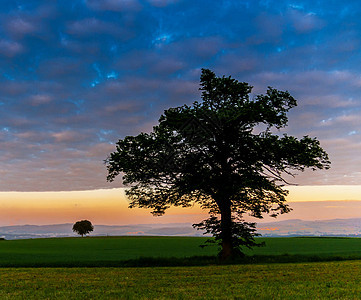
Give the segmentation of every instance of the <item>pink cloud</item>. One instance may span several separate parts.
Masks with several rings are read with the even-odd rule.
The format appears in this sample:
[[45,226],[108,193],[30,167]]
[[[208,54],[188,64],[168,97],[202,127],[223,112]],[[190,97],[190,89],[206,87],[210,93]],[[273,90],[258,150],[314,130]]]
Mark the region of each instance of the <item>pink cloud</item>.
[[37,31],[37,26],[33,23],[27,20],[20,18],[14,18],[16,19],[11,19],[5,26],[10,33],[10,34],[21,37],[25,35],[33,33]]
[[292,9],[289,12],[288,16],[290,19],[292,25],[296,31],[298,33],[305,34],[315,30],[319,30],[325,26],[325,22],[322,20],[315,14],[311,12],[309,13],[305,13],[298,10]]
[[141,109],[139,108],[143,106],[141,104],[136,102],[137,101],[130,101],[126,102],[123,102],[115,103],[111,105],[106,106],[104,110],[108,113],[115,113],[123,111],[124,112],[132,112],[135,110]]
[[0,55],[1,55],[9,57],[13,57],[23,52],[24,51],[24,47],[19,43],[14,41],[4,40],[0,40]]
[[31,96],[29,100],[30,104],[30,105],[34,106],[38,106],[44,104],[50,103],[53,99],[54,98],[50,95],[46,94],[37,94],[32,96]]
[[105,159],[109,154],[115,150],[115,146],[114,144],[104,143],[99,143],[89,148],[86,155],[88,157],[94,157],[99,159],[99,161],[101,161]]
[[[355,73],[348,71],[317,71],[291,72],[261,72],[254,76],[255,93],[263,93],[266,86],[272,86],[279,89],[289,90],[295,97],[300,98],[299,105],[323,105],[327,102],[327,107],[331,108],[342,107],[352,107],[359,104],[349,97],[345,97],[345,90],[357,92],[361,87],[361,81],[357,73]],[[306,86],[308,90],[304,90]]]
[[67,143],[78,142],[84,140],[85,140],[89,137],[81,133],[73,131],[61,131],[59,132],[53,133],[52,136],[55,140],[55,142],[60,143]]
[[15,133],[14,136],[21,142],[26,143],[28,144],[29,142],[34,143],[44,142],[48,137],[48,134],[46,133],[35,131],[30,131],[26,130],[28,131],[22,131],[18,133]]
[[[31,88],[31,83],[24,81],[9,81],[7,82],[0,82],[0,89],[4,95],[5,94],[6,94],[10,96],[16,96],[21,95],[28,92]],[[0,55],[1,53],[1,48],[0,50]],[[1,46],[1,41],[0,44]]]

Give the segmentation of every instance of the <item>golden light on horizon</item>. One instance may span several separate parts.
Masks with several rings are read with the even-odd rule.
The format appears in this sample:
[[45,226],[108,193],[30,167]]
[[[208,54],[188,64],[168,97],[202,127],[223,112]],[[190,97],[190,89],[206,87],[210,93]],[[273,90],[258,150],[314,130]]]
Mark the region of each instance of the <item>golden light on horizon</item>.
[[326,201],[361,200],[361,186],[357,185],[327,185],[322,186],[289,186],[284,188],[290,191],[287,199],[289,202],[320,201]]
[[[165,215],[161,217],[155,217],[150,214],[150,209],[135,208],[131,209],[128,208],[128,202],[123,188],[109,189],[85,191],[59,192],[0,192],[0,226],[13,225],[34,224],[38,225],[49,224],[72,223],[81,219],[89,219],[93,224],[116,225],[156,223],[195,223],[204,219],[207,217],[207,211],[202,211],[199,207],[195,206],[190,208],[171,208],[167,210]],[[288,202],[338,201],[361,200],[361,186],[290,186],[285,188],[290,192],[287,198]],[[331,218],[342,218],[342,213],[340,209],[340,215],[328,216]],[[292,218],[298,213],[295,210],[288,216]]]
[[47,192],[0,192],[0,225],[37,224],[37,225],[48,224],[71,223],[81,219],[89,219],[93,224],[116,225],[154,223],[191,222],[192,219],[196,221],[203,219],[205,212],[198,208],[170,208],[163,217],[155,217],[150,213],[150,209],[137,208],[129,209],[128,207],[129,203],[127,199],[123,188],[117,189],[109,189],[85,191]]

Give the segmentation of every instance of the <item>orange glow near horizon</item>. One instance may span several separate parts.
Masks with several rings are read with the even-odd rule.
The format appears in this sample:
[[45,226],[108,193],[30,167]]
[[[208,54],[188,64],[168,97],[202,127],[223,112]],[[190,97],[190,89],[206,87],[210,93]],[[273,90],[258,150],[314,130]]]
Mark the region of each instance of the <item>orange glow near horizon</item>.
[[164,216],[158,217],[151,215],[150,210],[137,208],[129,209],[128,206],[129,203],[122,188],[111,189],[84,191],[58,192],[0,192],[0,226],[14,225],[33,224],[39,225],[48,224],[73,223],[78,220],[85,219],[90,220],[93,224],[116,225],[158,223],[170,223],[193,222],[201,221],[205,215],[201,209],[196,207],[190,208],[170,208]]
[[[148,209],[128,209],[128,201],[122,188],[110,189],[86,191],[58,192],[0,192],[0,226],[31,224],[39,225],[48,224],[73,223],[78,220],[89,219],[93,224],[116,225],[158,223],[196,223],[207,217],[207,213],[196,206],[191,208],[170,208],[163,217],[153,217]],[[292,186],[286,187],[290,192],[288,198],[289,203],[317,201],[338,201],[361,200],[361,186]],[[320,218],[343,218],[342,206],[336,215],[334,209],[332,215],[319,211]],[[309,219],[307,215],[301,215],[296,210],[278,219],[291,218]],[[311,213],[317,216],[317,211]],[[355,210],[355,217],[359,213]]]
[[361,185],[331,185],[327,186],[289,186],[284,188],[290,192],[287,198],[289,202],[320,201],[329,201],[352,200],[357,200],[361,201]]

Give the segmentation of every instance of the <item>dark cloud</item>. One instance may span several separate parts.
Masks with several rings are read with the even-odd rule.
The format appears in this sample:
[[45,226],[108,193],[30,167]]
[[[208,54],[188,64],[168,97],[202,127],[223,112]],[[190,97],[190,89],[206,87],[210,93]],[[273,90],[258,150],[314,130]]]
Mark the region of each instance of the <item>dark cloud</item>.
[[358,117],[361,109],[361,75],[359,70],[361,26],[359,20],[361,6],[356,0],[342,4],[338,1],[319,2],[315,1],[238,1],[143,0],[66,0],[62,2],[38,0],[3,0],[0,13],[0,191],[80,190],[115,187],[120,185],[105,183],[106,172],[103,161],[113,149],[117,139],[151,129],[164,109],[199,100],[198,82],[202,67],[212,68],[218,75],[231,75],[254,86],[254,93],[263,93],[268,85],[290,91],[298,100],[299,106],[290,112],[289,132],[298,136],[307,134],[318,137],[331,156],[333,167],[330,171],[301,175],[295,180],[301,184],[361,184],[361,175],[357,166],[361,164],[360,151],[361,122]]

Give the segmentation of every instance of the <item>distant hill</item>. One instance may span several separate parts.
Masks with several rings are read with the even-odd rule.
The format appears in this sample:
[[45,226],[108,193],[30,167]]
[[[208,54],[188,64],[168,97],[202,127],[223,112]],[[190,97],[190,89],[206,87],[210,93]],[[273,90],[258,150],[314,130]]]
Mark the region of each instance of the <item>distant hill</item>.
[[265,223],[261,223],[257,225],[258,232],[262,234],[262,236],[361,236],[361,218],[353,218],[349,219],[340,219],[324,220],[306,221],[297,219],[274,222]]
[[[361,218],[353,218],[351,219],[340,219],[326,220],[306,221],[298,219],[265,223],[259,223],[257,226],[257,231],[266,237],[287,236],[361,236]],[[190,223],[171,223],[167,224],[148,224],[126,225],[94,225],[94,230],[90,236],[105,236],[134,235],[175,236],[202,236],[202,232],[194,229]],[[0,227],[0,237],[7,239],[23,239],[34,238],[61,237],[78,236],[72,232],[73,224],[66,224],[40,225],[28,225],[6,226]]]
[[[126,225],[94,225],[94,231],[89,235],[94,236],[108,236],[131,235],[178,236],[202,236],[202,233],[193,228],[191,223],[170,223],[168,224],[148,224]],[[7,239],[22,239],[35,238],[60,237],[79,236],[72,231],[73,224],[69,223],[67,224],[39,225],[26,225],[6,226],[0,227],[0,237]]]

